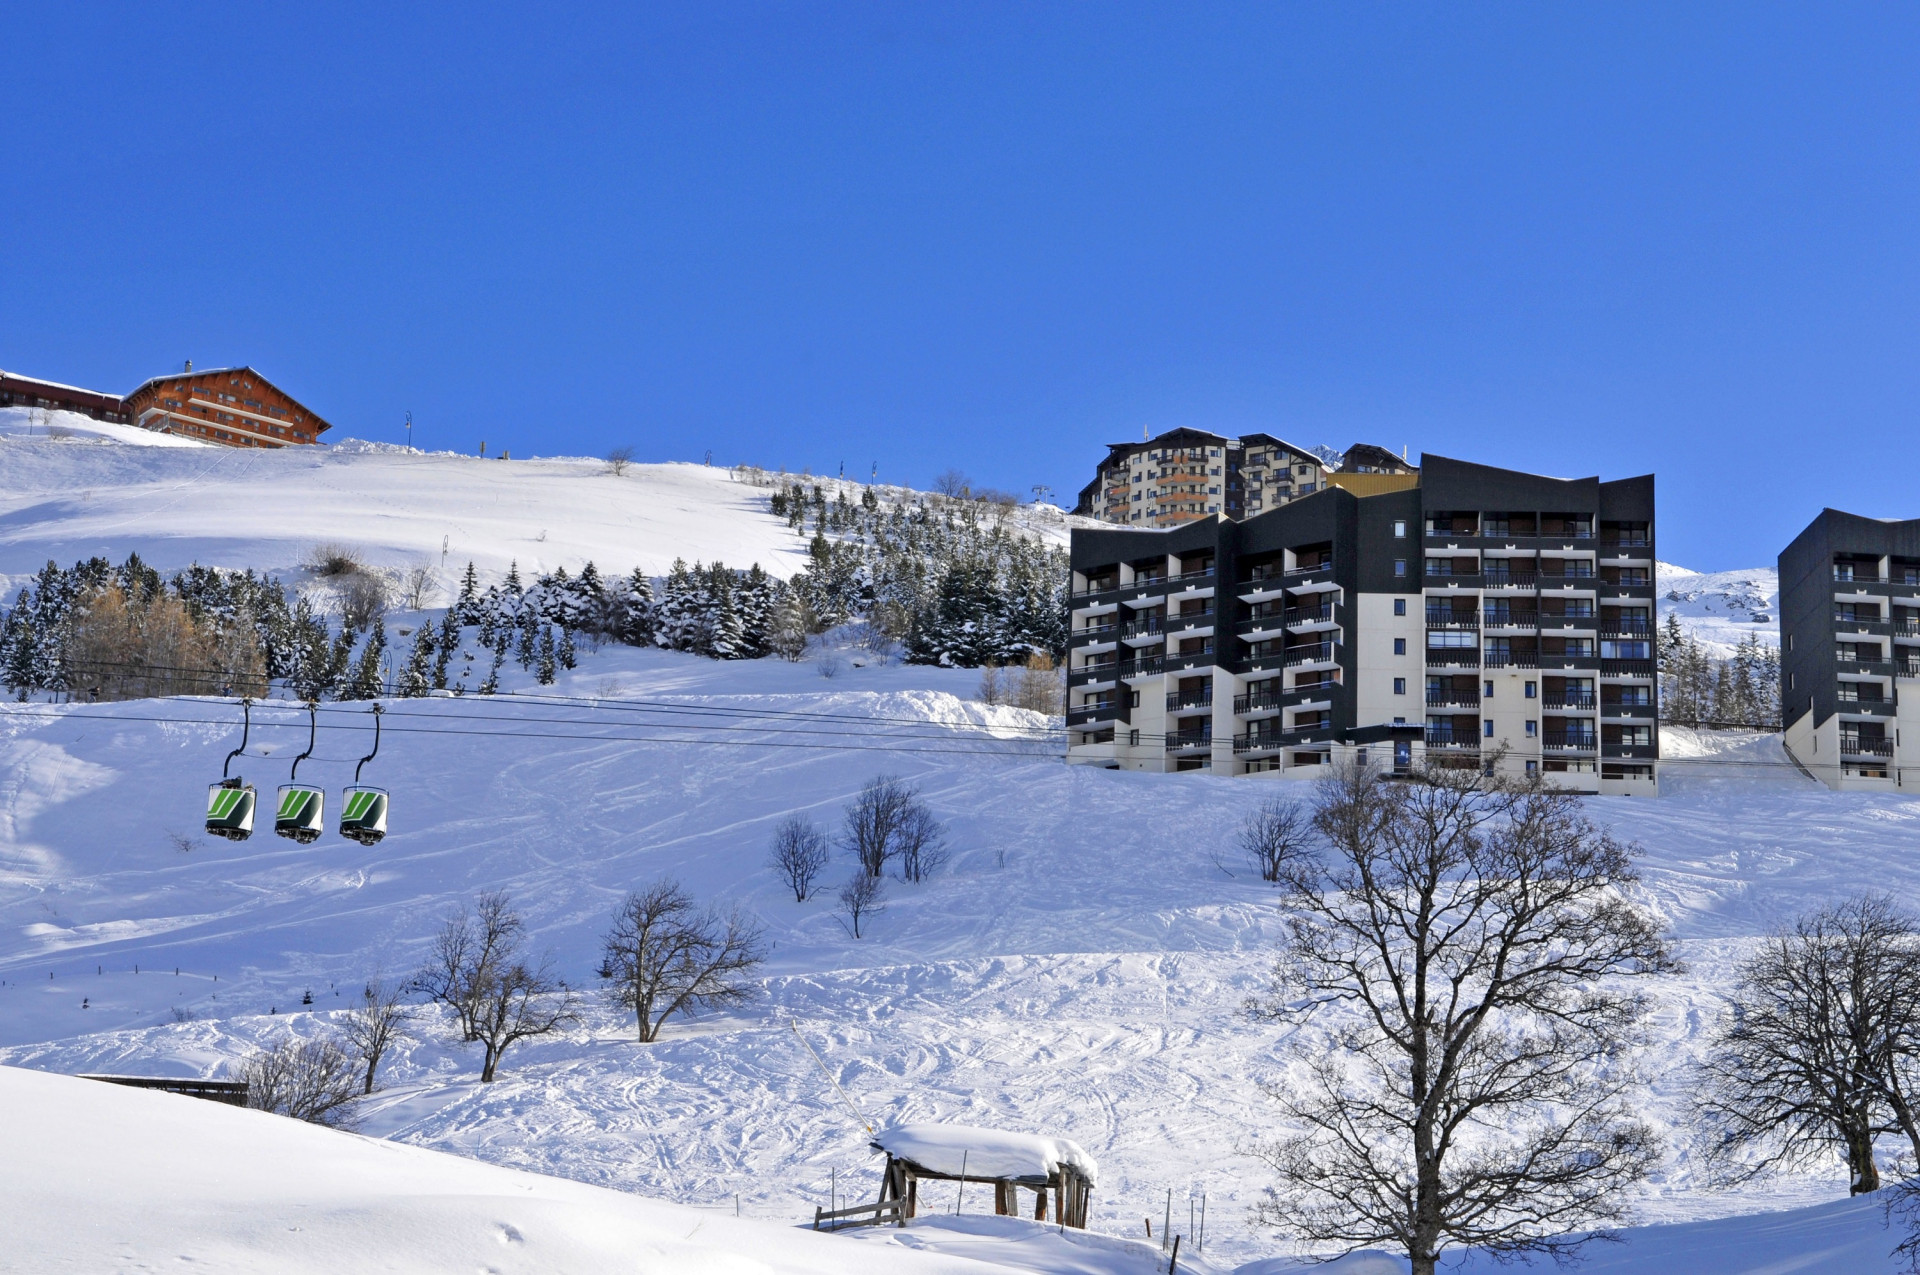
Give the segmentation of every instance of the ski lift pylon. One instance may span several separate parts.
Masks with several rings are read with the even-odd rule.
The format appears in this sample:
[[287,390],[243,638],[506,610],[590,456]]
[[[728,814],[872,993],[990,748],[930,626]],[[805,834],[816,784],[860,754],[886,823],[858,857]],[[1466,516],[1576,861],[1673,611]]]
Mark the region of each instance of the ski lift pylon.
[[289,783],[279,787],[275,826],[276,833],[304,845],[317,840],[324,828],[324,790],[316,786],[298,784],[297,773],[300,762],[312,755],[317,734],[317,702],[309,700],[308,705],[310,716],[310,738],[308,748],[294,759]]
[[223,766],[223,780],[209,786],[205,828],[207,834],[237,841],[245,841],[252,833],[257,800],[256,788],[244,783],[242,776],[228,776],[232,760],[245,752],[250,735],[250,698],[243,696],[243,737],[239,746],[228,755]]
[[353,784],[344,788],[339,829],[341,835],[367,846],[376,845],[386,834],[389,799],[385,789],[359,784],[361,769],[377,756],[380,743],[380,718],[383,708],[377,701],[372,707],[375,725],[374,749],[361,759],[356,768]]

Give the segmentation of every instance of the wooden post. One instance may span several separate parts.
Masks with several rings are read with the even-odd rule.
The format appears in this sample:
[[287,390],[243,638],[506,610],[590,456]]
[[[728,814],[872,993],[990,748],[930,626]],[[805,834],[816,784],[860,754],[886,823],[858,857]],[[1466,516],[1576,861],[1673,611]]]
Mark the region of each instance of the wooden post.
[[909,1174],[907,1181],[907,1194],[906,1217],[917,1216],[917,1176]]
[[1047,1194],[1046,1187],[1038,1188],[1034,1216],[1034,1220],[1041,1221],[1047,1220]]

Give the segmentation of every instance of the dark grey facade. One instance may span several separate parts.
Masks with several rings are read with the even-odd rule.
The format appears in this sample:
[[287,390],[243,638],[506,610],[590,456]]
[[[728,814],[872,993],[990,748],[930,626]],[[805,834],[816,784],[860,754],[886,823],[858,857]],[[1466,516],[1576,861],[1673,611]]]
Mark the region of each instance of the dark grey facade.
[[1498,748],[1516,768],[1565,775],[1570,785],[1592,791],[1652,792],[1658,751],[1652,642],[1654,482],[1651,476],[1609,482],[1553,479],[1428,455],[1417,471],[1335,486],[1244,521],[1210,518],[1166,531],[1078,529],[1071,544],[1075,587],[1069,677],[1069,758],[1089,763],[1140,769],[1191,769],[1313,777],[1345,755],[1405,767],[1424,754],[1476,765]]
[[1914,761],[1903,756],[1904,734],[1920,727],[1920,703],[1903,705],[1902,683],[1920,677],[1920,520],[1880,520],[1826,508],[1778,557],[1782,646],[1782,705],[1787,747],[1799,764],[1834,788],[1904,787]]

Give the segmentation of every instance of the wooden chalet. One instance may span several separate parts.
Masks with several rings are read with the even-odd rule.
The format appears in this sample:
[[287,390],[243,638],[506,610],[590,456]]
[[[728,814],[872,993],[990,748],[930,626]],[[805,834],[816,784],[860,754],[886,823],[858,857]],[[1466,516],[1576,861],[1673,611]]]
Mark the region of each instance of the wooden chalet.
[[11,407],[67,411],[82,414],[98,420],[119,423],[130,423],[124,400],[119,396],[24,376],[0,370],[0,408]]
[[251,367],[192,370],[190,363],[184,372],[150,379],[125,398],[129,420],[138,427],[229,446],[270,448],[319,442],[319,435],[331,426]]

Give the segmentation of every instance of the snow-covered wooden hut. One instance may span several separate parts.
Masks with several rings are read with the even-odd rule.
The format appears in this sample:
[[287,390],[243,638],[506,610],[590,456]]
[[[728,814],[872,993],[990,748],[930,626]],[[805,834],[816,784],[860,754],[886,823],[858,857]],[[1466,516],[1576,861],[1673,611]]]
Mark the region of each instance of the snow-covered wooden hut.
[[918,1182],[936,1180],[992,1185],[995,1214],[1020,1216],[1019,1189],[1037,1193],[1031,1217],[1084,1229],[1097,1171],[1095,1160],[1072,1140],[941,1123],[918,1123],[892,1126],[875,1135],[870,1145],[888,1156],[879,1201],[904,1200],[903,1218],[917,1213]]

